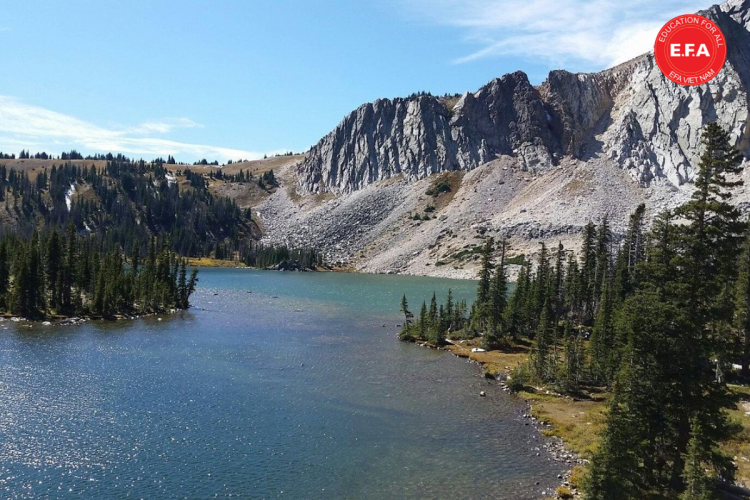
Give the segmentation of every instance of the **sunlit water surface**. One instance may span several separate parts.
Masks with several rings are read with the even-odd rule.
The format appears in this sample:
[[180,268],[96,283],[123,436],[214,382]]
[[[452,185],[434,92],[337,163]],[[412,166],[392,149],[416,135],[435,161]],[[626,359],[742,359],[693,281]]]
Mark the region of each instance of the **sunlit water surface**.
[[474,282],[410,277],[323,273],[284,273],[204,268],[191,310],[171,316],[69,327],[0,323],[0,498],[350,498],[354,499],[467,498],[538,499],[543,490],[554,485],[562,468],[541,449],[541,437],[521,419],[524,405],[481,377],[477,366],[448,354],[397,341],[400,297],[406,292],[414,309],[436,289],[441,300],[449,285],[457,298],[473,299]]

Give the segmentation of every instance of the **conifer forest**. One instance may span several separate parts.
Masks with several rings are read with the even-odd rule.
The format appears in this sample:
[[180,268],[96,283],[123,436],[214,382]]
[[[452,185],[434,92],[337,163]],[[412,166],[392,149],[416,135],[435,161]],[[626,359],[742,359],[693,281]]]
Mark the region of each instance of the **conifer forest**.
[[[510,294],[507,275],[507,242],[487,239],[483,251],[476,300],[470,309],[454,303],[449,290],[446,304],[423,304],[417,316],[409,308],[407,296],[401,300],[405,323],[400,338],[442,345],[447,339],[481,337],[485,349],[499,349],[525,342],[530,346],[528,359],[510,374],[509,387],[519,390],[527,386],[545,386],[565,395],[583,396],[592,388],[603,388],[609,393],[605,426],[582,483],[586,499],[599,500],[643,498],[677,498],[691,500],[714,498],[720,485],[732,482],[735,471],[732,458],[718,446],[738,431],[726,414],[736,403],[726,381],[750,376],[750,228],[747,217],[732,203],[730,190],[742,183],[738,178],[741,156],[730,146],[728,134],[714,123],[703,130],[703,150],[692,199],[674,210],[659,214],[650,228],[644,223],[644,205],[632,212],[624,239],[615,241],[606,216],[585,228],[580,253],[542,245],[535,263],[524,262]],[[739,374],[731,368],[740,365]]]

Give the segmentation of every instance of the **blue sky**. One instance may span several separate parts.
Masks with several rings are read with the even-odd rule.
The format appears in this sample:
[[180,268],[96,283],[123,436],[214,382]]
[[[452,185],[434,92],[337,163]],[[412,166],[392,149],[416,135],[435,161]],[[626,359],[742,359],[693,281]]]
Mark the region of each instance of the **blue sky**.
[[56,153],[74,148],[86,153],[113,151],[144,158],[172,154],[179,160],[254,158],[282,150],[304,151],[335,126],[352,109],[375,98],[402,96],[424,89],[437,94],[473,91],[493,78],[518,69],[527,72],[533,83],[541,83],[550,69],[564,68],[574,71],[596,71],[649,50],[659,27],[672,17],[707,7],[710,3],[680,0],[620,2],[612,1],[408,0],[146,1],[124,2],[78,0],[60,1],[6,2],[0,22],[0,46],[3,54],[0,75],[0,151],[17,153],[23,148]]

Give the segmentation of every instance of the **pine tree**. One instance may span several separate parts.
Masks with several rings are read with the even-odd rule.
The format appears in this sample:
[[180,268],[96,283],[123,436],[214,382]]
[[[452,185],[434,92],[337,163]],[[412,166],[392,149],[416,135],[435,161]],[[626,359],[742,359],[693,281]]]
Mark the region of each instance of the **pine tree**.
[[562,379],[563,385],[566,391],[573,392],[580,390],[584,360],[584,348],[582,344],[581,336],[573,333],[572,322],[569,318],[565,323],[564,336],[564,351],[565,361]]
[[610,401],[606,424],[607,431],[602,433],[600,443],[594,455],[583,482],[583,488],[586,500],[631,500],[645,497],[642,480],[640,474],[638,459],[639,444],[634,431],[637,424],[631,417],[632,413],[627,407],[621,404],[617,395]]
[[427,338],[428,321],[426,301],[423,301],[420,310],[418,322],[418,337],[424,340]]
[[494,249],[494,240],[491,238],[487,238],[481,254],[481,261],[477,291],[477,297],[475,302],[472,307],[471,326],[474,331],[480,333],[485,333],[489,328],[489,320],[491,313],[491,300],[492,272],[494,265],[492,256]]
[[431,299],[429,307],[428,316],[428,325],[430,332],[434,334],[434,330],[437,329],[438,317],[438,310],[437,306],[436,295],[434,291]]
[[579,316],[582,323],[590,324],[593,319],[594,310],[595,294],[596,269],[597,265],[596,226],[590,221],[584,228],[584,239],[582,248],[578,287],[580,306]]
[[552,379],[556,371],[556,360],[553,353],[556,341],[554,331],[554,327],[551,322],[550,306],[548,302],[544,302],[542,310],[542,314],[538,324],[536,334],[532,343],[531,358],[532,365],[535,377],[541,381],[548,381]]
[[432,341],[434,345],[439,346],[445,343],[445,315],[444,308],[442,304],[440,304],[438,310],[437,318],[434,326],[433,327],[433,332]]
[[569,318],[576,317],[580,317],[581,306],[580,301],[580,290],[579,286],[581,281],[579,275],[578,264],[575,256],[571,253],[568,257],[565,274],[564,295],[564,305],[567,311]]
[[405,319],[403,327],[402,332],[408,332],[411,326],[413,318],[413,314],[408,308],[408,303],[407,299],[404,294],[401,301],[401,306],[400,310],[404,315]]
[[488,348],[494,348],[498,346],[504,331],[503,319],[505,310],[507,305],[507,280],[505,268],[505,260],[506,242],[504,239],[501,244],[501,255],[500,262],[496,268],[493,276],[490,293],[489,324],[484,336],[484,342]]
[[705,461],[707,454],[705,448],[704,436],[700,422],[697,418],[693,418],[691,424],[691,436],[687,451],[685,458],[685,467],[683,475],[683,479],[685,484],[685,489],[679,500],[711,500],[715,498],[714,491],[714,486],[711,480],[706,473]]
[[740,334],[741,352],[741,375],[746,379],[750,374],[750,230],[746,237],[741,257],[739,263],[739,273],[734,292],[735,308],[735,325]]
[[696,474],[696,468],[686,474],[686,459],[690,442],[696,435],[690,422],[695,418],[700,422],[704,455],[701,467],[713,468],[721,478],[732,479],[734,471],[732,460],[712,445],[732,435],[725,410],[733,405],[724,381],[715,379],[713,358],[724,349],[722,333],[732,318],[727,314],[727,287],[734,282],[744,225],[739,219],[739,211],[729,203],[729,189],[738,184],[725,176],[737,173],[739,158],[729,145],[728,135],[713,124],[704,131],[704,150],[695,183],[697,189],[689,202],[675,210],[675,215],[685,220],[684,224],[672,224],[673,213],[662,214],[655,222],[635,293],[623,302],[618,322],[619,337],[628,341],[622,352],[622,367],[617,376],[602,445],[594,457],[585,490],[589,498],[639,498],[651,493],[663,497],[682,492]]
[[447,294],[446,305],[445,309],[446,321],[447,325],[446,326],[449,332],[453,330],[455,323],[454,308],[454,304],[452,295],[452,291],[449,287]]
[[690,437],[690,416],[696,412],[703,424],[704,432],[713,434],[709,438],[718,439],[729,432],[721,409],[731,404],[725,384],[716,384],[714,375],[709,369],[712,358],[724,350],[724,340],[721,333],[732,320],[731,310],[727,305],[727,288],[736,278],[736,263],[740,253],[745,226],[739,209],[730,203],[731,195],[729,189],[739,186],[743,182],[727,180],[727,175],[737,175],[740,171],[741,155],[730,146],[729,135],[713,122],[705,128],[703,135],[703,151],[694,184],[696,188],[691,200],[677,209],[676,214],[688,222],[679,227],[679,243],[682,249],[676,258],[679,272],[678,277],[681,287],[676,298],[683,304],[690,319],[691,327],[682,332],[681,348],[677,353],[688,365],[678,373],[683,404],[677,410],[677,450],[679,455],[672,465],[672,485],[679,485],[684,466],[683,459]]
[[76,280],[75,272],[76,268],[77,254],[75,229],[72,223],[68,225],[66,238],[67,242],[65,250],[65,264],[62,270],[62,307],[65,312],[70,312],[73,306],[72,299],[72,289]]
[[602,296],[602,290],[605,282],[608,278],[610,265],[610,248],[612,240],[612,236],[610,228],[607,214],[605,214],[602,219],[598,227],[595,252],[596,256],[595,270],[593,280],[593,295],[595,304],[598,305],[598,301]]
[[565,266],[566,262],[565,255],[565,250],[562,242],[559,242],[555,258],[554,275],[552,286],[552,295],[554,307],[554,319],[555,325],[563,317],[563,313],[565,302]]
[[[526,315],[527,319],[530,323],[528,327],[530,331],[536,329],[539,319],[544,312],[545,303],[548,302],[550,293],[550,280],[551,274],[549,258],[549,254],[546,245],[542,243],[538,258],[536,271],[532,280],[531,291],[527,304],[527,311]],[[551,315],[547,318],[550,322],[554,321]],[[552,308],[553,301],[546,305]]]
[[60,275],[62,270],[63,252],[59,237],[57,231],[54,231],[50,237],[47,245],[46,266],[46,271],[47,287],[51,294],[50,307],[58,311],[62,304],[62,280]]
[[517,340],[526,334],[526,306],[530,289],[530,263],[525,263],[521,268],[518,277],[515,290],[511,297],[508,305],[506,309],[506,315],[505,323],[507,327],[508,333],[513,339]]
[[605,282],[600,304],[590,341],[591,359],[591,370],[596,383],[610,384],[618,367],[619,356],[615,353],[614,310],[614,305],[609,283]]

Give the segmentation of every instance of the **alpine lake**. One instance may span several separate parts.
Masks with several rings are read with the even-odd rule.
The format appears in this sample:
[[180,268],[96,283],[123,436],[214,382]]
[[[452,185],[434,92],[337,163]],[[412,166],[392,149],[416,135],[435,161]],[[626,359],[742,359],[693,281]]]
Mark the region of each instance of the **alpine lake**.
[[403,319],[398,307],[405,293],[414,312],[435,290],[441,303],[450,287],[456,299],[474,300],[477,282],[418,277],[335,273],[299,273],[201,268],[192,309],[175,314],[112,322],[94,321],[76,327],[0,321],[0,498],[111,498],[386,499],[449,498],[538,499],[557,484],[564,466],[553,461],[542,447],[544,437],[524,420],[525,403],[503,392],[495,381],[484,379],[478,366],[448,353],[401,342],[396,337]]

